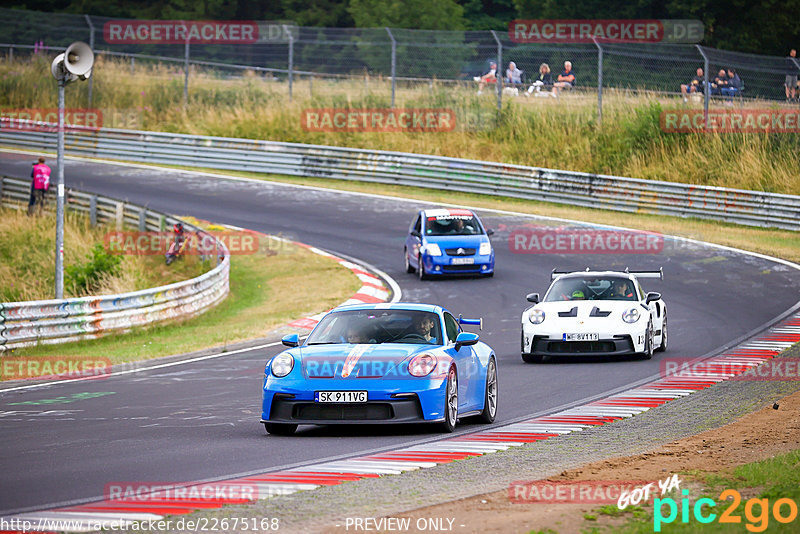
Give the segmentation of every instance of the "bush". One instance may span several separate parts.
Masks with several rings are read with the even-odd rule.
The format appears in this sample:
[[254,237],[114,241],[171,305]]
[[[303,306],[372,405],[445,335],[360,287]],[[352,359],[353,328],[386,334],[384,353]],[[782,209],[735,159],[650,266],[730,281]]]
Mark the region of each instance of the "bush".
[[89,294],[96,290],[100,281],[105,277],[116,274],[122,259],[120,256],[109,254],[100,243],[94,245],[91,254],[85,255],[88,261],[84,264],[70,265],[65,268],[65,284],[69,289],[71,293],[76,295],[85,294]]

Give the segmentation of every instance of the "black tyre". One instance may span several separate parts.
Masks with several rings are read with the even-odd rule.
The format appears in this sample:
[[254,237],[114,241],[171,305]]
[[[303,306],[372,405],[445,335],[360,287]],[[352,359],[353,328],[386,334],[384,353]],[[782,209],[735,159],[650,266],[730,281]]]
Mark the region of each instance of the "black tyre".
[[542,363],[544,359],[544,355],[539,355],[527,354],[523,353],[522,358],[525,363]]
[[169,265],[174,261],[175,257],[176,256],[168,255],[165,260],[166,265]]
[[645,336],[645,343],[644,352],[639,355],[641,359],[648,360],[653,357],[654,348],[653,344],[654,338],[654,333],[652,323],[651,321],[648,325]]
[[426,272],[425,271],[424,263],[422,259],[422,255],[420,253],[420,257],[419,257],[417,270],[418,274],[420,280],[427,280],[428,276]]
[[458,400],[457,379],[456,368],[452,366],[448,374],[444,400],[444,415],[445,419],[440,425],[441,432],[452,433],[455,428],[458,416]]
[[666,351],[668,345],[667,322],[667,316],[665,315],[663,320],[662,331],[662,336],[661,343],[657,349],[658,352],[662,352]]
[[409,262],[407,249],[405,247],[404,249],[404,263],[405,269],[407,273],[414,273],[416,270],[414,266]]
[[265,429],[269,434],[278,435],[288,436],[294,434],[297,428],[298,424],[272,423],[264,423]]
[[477,418],[482,422],[488,424],[494,423],[496,417],[499,389],[495,359],[491,358],[487,367],[486,384],[484,403],[484,407],[482,412]]

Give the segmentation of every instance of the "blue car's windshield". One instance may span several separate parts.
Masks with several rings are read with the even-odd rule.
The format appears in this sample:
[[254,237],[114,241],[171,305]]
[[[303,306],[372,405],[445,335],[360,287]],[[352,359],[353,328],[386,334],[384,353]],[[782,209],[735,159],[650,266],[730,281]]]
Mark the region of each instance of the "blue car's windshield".
[[441,328],[438,315],[431,312],[405,310],[375,309],[373,310],[355,310],[330,313],[323,318],[306,341],[306,345],[341,343],[359,344],[382,343],[430,344],[441,345]]
[[484,234],[484,231],[477,219],[472,213],[466,210],[457,210],[429,210],[426,214],[424,235],[429,236],[466,235],[477,235]]

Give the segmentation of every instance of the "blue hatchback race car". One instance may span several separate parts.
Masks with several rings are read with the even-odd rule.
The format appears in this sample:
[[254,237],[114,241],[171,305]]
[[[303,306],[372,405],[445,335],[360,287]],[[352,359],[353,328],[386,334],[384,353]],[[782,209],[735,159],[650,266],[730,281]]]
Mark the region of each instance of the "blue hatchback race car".
[[489,238],[494,231],[485,229],[477,215],[467,209],[437,209],[420,210],[410,225],[404,248],[404,259],[406,272],[411,273],[417,272],[421,280],[434,276],[457,274],[479,274],[489,277],[493,276],[495,257]]
[[290,348],[274,356],[266,363],[262,401],[262,422],[270,434],[292,434],[299,424],[376,423],[437,423],[442,431],[452,432],[459,417],[475,416],[486,424],[494,421],[497,409],[498,387],[495,353],[475,333],[463,332],[460,324],[482,324],[481,319],[461,319],[438,305],[394,303],[344,306],[334,309],[324,316],[302,345],[296,333],[285,337],[282,343]]

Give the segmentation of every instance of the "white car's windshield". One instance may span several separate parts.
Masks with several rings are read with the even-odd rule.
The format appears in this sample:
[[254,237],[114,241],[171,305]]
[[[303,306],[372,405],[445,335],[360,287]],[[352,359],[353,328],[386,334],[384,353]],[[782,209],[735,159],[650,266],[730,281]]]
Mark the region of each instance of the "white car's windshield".
[[349,311],[333,312],[324,317],[306,341],[306,345],[335,344],[339,343],[362,344],[388,343],[427,344],[442,345],[441,327],[438,315],[431,312],[404,310],[355,310]]
[[546,302],[582,300],[628,300],[633,301],[637,300],[636,291],[632,281],[623,277],[563,277],[554,281],[544,300]]

